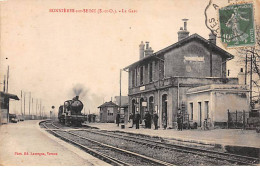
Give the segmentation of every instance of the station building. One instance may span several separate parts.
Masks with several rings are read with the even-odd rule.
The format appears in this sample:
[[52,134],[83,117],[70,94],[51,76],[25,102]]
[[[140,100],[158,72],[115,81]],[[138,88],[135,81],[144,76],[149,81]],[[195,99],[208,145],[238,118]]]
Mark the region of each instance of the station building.
[[245,76],[241,70],[239,78],[227,78],[226,73],[226,63],[230,60],[234,58],[234,56],[216,45],[216,37],[211,33],[208,40],[197,34],[193,34],[189,36],[189,32],[187,29],[187,20],[184,20],[184,27],[178,31],[178,42],[173,44],[154,53],[148,42],[139,44],[140,55],[140,59],[136,62],[124,68],[129,72],[128,85],[129,110],[126,119],[132,114],[140,113],[142,120],[146,112],[152,114],[157,113],[159,117],[159,127],[166,124],[167,128],[176,128],[177,124],[177,115],[178,111],[182,113],[185,120],[191,123],[197,123],[198,127],[202,126],[205,119],[213,126],[222,125],[227,122],[227,110],[249,111],[249,91],[246,86],[244,80]]
[[4,92],[1,91],[0,94],[0,125],[3,124],[9,123],[9,105],[10,99],[19,100],[18,96],[16,95]]

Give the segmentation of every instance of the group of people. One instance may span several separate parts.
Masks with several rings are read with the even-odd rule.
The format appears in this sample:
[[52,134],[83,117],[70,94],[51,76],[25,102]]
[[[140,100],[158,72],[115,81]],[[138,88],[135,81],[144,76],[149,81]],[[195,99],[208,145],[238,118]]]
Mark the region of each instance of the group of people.
[[[159,117],[158,117],[157,113],[155,113],[152,115],[148,112],[147,111],[144,117],[145,127],[151,129],[152,123],[153,122],[155,128],[153,129],[158,130],[158,121]],[[130,128],[133,128],[135,124],[137,130],[138,128],[139,130],[139,125],[142,123],[141,118],[141,116],[139,112],[138,111],[135,115],[131,114],[130,113],[129,119],[131,126]],[[180,110],[178,110],[177,119],[178,130],[182,130],[183,128],[183,116]],[[116,122],[117,126],[119,126],[120,120],[120,114],[117,114],[116,118]],[[163,125],[164,129],[166,129],[166,124]]]
[[[149,112],[146,112],[145,117],[144,115],[145,128],[147,128],[151,129],[152,123],[153,121],[155,128],[156,131],[158,128],[158,118],[159,118],[157,114],[155,112],[152,116]],[[141,117],[140,113],[137,112],[135,115],[131,114],[130,113],[129,119],[131,124],[132,124],[131,128],[135,127],[133,126],[136,125],[136,129],[139,129],[139,126],[141,122],[142,124]]]

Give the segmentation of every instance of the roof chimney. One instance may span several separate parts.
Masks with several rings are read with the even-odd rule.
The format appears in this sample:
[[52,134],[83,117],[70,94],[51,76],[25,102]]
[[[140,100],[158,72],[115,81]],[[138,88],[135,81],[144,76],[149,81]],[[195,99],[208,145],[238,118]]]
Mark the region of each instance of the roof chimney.
[[145,57],[149,56],[149,55],[153,54],[153,51],[151,47],[149,47],[149,42],[146,42],[146,48],[144,52],[145,53]]
[[141,43],[139,46],[139,51],[140,55],[139,53],[140,57],[140,60],[144,58],[144,48],[145,46],[142,40]]
[[211,32],[209,35],[209,39],[208,40],[212,43],[216,45],[216,35]]
[[182,20],[184,23],[184,28],[183,30],[182,26],[178,32],[178,41],[179,41],[189,36],[189,31],[187,31],[187,23],[188,19],[182,19]]
[[245,85],[246,84],[245,81],[245,73],[243,72],[243,68],[241,68],[239,73],[238,74],[238,84],[241,85]]

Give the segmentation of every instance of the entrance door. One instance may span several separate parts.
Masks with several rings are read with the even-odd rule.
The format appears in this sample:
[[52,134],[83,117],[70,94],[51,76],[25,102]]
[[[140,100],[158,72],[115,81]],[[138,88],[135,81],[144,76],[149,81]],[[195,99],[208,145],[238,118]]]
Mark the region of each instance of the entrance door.
[[143,120],[145,112],[145,107],[141,104],[145,101],[144,100],[142,97],[140,100],[140,112],[141,120]]
[[201,102],[198,102],[198,110],[199,124],[200,128],[202,125],[202,113]]
[[162,124],[165,129],[167,126],[167,94],[164,94],[162,97]]

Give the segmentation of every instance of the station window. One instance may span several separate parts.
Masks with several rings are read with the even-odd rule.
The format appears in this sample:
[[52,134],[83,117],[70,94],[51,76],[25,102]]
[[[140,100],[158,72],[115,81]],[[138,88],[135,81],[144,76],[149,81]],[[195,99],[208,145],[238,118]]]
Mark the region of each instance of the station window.
[[136,86],[135,85],[135,70],[134,70],[130,73],[132,73],[132,87]]
[[205,113],[207,120],[209,117],[209,101],[205,101]]
[[144,67],[142,65],[140,68],[140,85],[143,85],[144,83],[144,79],[143,75],[144,71]]
[[190,103],[190,120],[193,120],[193,103]]
[[201,102],[198,102],[198,110],[199,124],[200,128],[202,125],[202,115]]
[[151,62],[149,65],[149,82],[152,82],[153,80],[153,64]]
[[138,69],[135,69],[135,86],[137,86],[137,79]]

